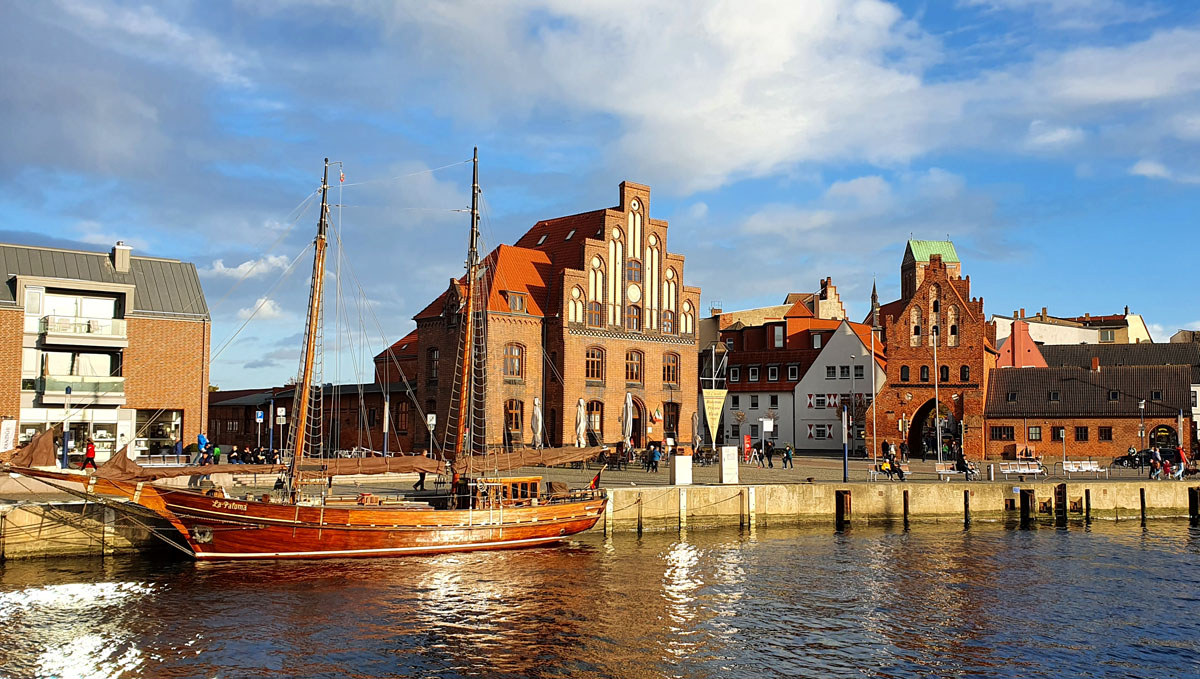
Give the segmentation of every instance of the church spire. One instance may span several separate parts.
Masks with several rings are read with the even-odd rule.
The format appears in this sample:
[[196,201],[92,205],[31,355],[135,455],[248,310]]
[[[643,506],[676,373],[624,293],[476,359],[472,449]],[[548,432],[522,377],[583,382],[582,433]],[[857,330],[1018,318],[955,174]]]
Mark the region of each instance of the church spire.
[[873,279],[871,298],[872,327],[875,328],[879,327],[879,308],[877,289],[875,280]]

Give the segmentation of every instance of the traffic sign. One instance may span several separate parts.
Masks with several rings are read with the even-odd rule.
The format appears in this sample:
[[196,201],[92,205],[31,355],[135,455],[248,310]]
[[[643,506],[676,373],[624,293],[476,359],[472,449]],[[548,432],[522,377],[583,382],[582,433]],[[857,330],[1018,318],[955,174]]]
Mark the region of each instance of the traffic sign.
[[426,416],[426,421],[428,429],[433,429],[436,425],[436,413],[428,413]]
[[276,408],[276,415],[281,417],[285,415],[285,408],[281,406]]
[[258,410],[255,415],[255,421],[260,424],[264,422],[264,411]]

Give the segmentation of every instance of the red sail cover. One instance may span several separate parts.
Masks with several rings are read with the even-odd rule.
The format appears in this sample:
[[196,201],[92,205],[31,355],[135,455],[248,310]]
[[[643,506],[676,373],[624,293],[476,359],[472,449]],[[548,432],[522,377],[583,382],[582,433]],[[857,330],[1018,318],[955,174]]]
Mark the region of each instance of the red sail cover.
[[[286,470],[286,465],[228,464],[174,467],[143,467],[127,457],[127,445],[101,466],[95,474],[100,478],[121,481],[150,481],[174,477],[225,473],[238,474],[269,474],[280,473]],[[443,463],[424,456],[304,460],[301,466],[305,474],[323,476],[359,474],[412,473],[416,472],[439,473],[444,469]]]
[[457,473],[464,475],[501,472],[522,467],[541,466],[552,466],[594,459],[608,448],[596,446],[579,448],[571,447],[539,449],[524,448],[505,453],[492,453],[462,457],[453,463],[454,469]]
[[41,467],[58,466],[60,461],[55,446],[55,438],[60,430],[60,426],[54,426],[44,432],[37,434],[23,447],[7,453],[8,459],[0,455],[0,462],[14,466],[23,467]]

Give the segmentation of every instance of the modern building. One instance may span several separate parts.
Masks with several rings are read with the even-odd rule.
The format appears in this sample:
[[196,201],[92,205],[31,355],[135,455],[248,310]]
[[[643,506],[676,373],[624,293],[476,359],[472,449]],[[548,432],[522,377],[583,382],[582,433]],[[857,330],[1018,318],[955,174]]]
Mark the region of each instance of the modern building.
[[[650,216],[651,192],[648,186],[622,182],[617,206],[538,222],[512,246],[500,245],[482,262],[483,329],[487,354],[481,377],[486,383],[486,402],[476,405],[476,413],[486,425],[483,444],[495,447],[532,443],[531,423],[537,398],[543,410],[546,443],[551,446],[574,445],[577,405],[583,401],[589,441],[615,443],[623,438],[621,415],[627,394],[633,402],[632,444],[639,448],[669,438],[690,445],[697,387],[697,330],[700,289],[686,284],[683,255],[668,251],[668,223]],[[416,315],[418,355],[416,388],[422,413],[436,414],[433,448],[454,445],[446,427],[456,383],[464,281],[456,278],[438,298]]]
[[901,265],[902,298],[881,306],[873,299],[872,314],[878,314],[887,349],[886,382],[873,403],[874,412],[866,415],[867,438],[882,438],[907,440],[912,454],[918,454],[925,446],[934,444],[939,429],[944,440],[957,439],[968,457],[977,458],[984,456],[984,409],[989,374],[997,363],[994,328],[984,317],[982,297],[971,297],[970,277],[961,277],[961,264],[951,241],[909,241]]
[[73,444],[90,437],[96,442],[98,460],[103,461],[124,443],[132,443],[132,453],[143,454],[171,448],[175,439],[194,440],[207,420],[210,336],[210,318],[195,266],[188,262],[132,255],[130,247],[118,241],[109,253],[2,244],[0,257],[6,281],[0,290],[0,348],[9,358],[0,361],[0,416],[18,421],[17,438],[21,443],[48,427],[65,421]]
[[1058,317],[1050,316],[1046,307],[1042,307],[1040,314],[1027,316],[1024,309],[1014,311],[1012,316],[993,315],[991,320],[995,323],[997,341],[1002,343],[1009,335],[1014,321],[1021,320],[1028,325],[1030,335],[1037,344],[1050,345],[1089,344],[1131,344],[1153,341],[1146,323],[1140,315],[1130,313],[1127,306],[1122,314],[1094,316],[1090,314],[1072,317]]

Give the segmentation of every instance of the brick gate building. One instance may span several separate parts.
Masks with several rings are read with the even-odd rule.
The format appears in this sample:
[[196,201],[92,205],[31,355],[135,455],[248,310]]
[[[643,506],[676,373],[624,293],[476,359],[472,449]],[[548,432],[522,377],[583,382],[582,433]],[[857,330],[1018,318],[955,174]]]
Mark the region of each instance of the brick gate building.
[[[970,297],[970,277],[961,278],[961,264],[951,241],[909,241],[901,267],[902,298],[881,307],[873,300],[873,314],[877,314],[887,351],[886,382],[875,402],[878,441],[887,440],[897,445],[906,439],[913,454],[918,454],[927,439],[926,422],[934,407],[936,390],[944,423],[943,436],[959,440],[967,457],[978,459],[984,455],[984,416],[988,376],[997,361],[993,327],[984,316],[983,299]],[[872,416],[866,413],[867,439],[872,439]],[[933,361],[936,342],[937,364]]]
[[[631,395],[636,413],[632,437],[635,448],[670,437],[690,444],[697,386],[696,334],[700,289],[684,285],[684,256],[668,252],[668,223],[649,217],[650,187],[623,181],[617,206],[538,222],[512,246],[501,245],[485,257],[483,286],[486,344],[486,443],[489,447],[532,442],[531,420],[535,398],[542,400],[547,445],[574,445],[577,404],[584,401],[589,442],[614,443],[622,439],[621,412],[627,393]],[[459,352],[461,280],[454,280],[444,293],[417,315],[417,400],[423,411],[436,413],[435,447],[446,441],[445,430]]]

